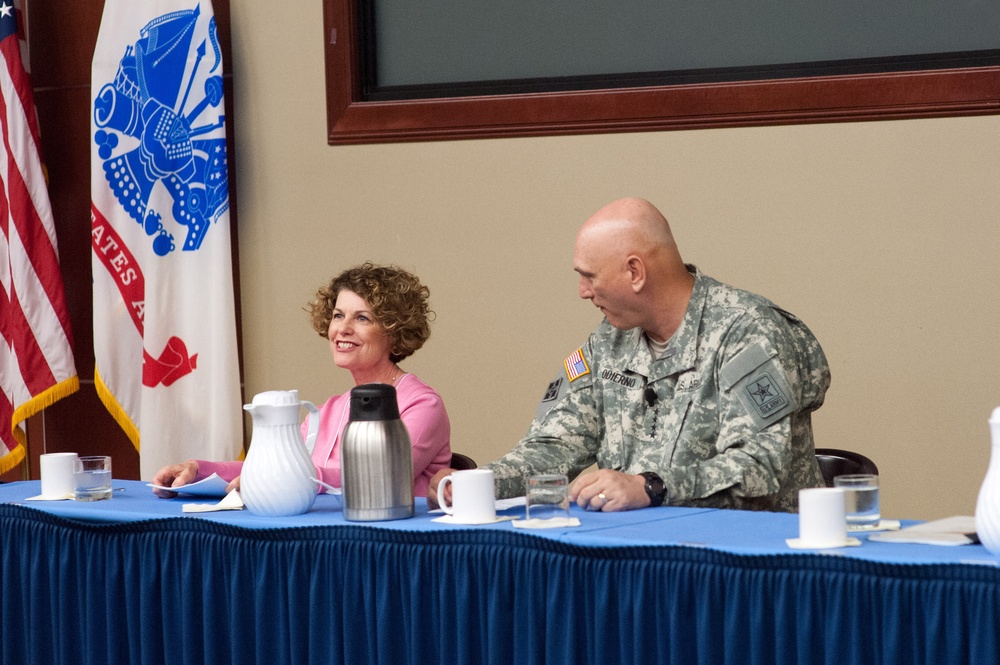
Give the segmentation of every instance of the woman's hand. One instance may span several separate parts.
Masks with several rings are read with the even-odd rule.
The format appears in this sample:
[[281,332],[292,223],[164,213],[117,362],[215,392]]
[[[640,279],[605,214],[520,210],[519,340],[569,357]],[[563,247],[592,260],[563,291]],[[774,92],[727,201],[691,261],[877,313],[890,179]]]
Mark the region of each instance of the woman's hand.
[[[197,475],[198,469],[198,463],[194,460],[189,460],[179,464],[170,465],[163,468],[155,474],[152,480],[152,484],[167,487],[179,487],[190,483],[194,481]],[[176,492],[153,488],[153,494],[161,498],[172,498],[177,496]]]
[[455,471],[454,469],[448,468],[440,470],[432,477],[428,488],[427,499],[428,508],[433,509],[438,508],[443,498],[447,505],[451,505],[451,487],[450,483],[445,487],[445,497],[438,497],[437,492],[438,486],[441,480]]

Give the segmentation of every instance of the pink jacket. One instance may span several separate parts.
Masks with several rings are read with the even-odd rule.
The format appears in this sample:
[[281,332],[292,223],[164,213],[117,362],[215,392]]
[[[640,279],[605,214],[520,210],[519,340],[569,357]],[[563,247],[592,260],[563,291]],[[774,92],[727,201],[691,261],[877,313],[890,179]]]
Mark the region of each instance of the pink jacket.
[[[426,496],[430,480],[437,471],[450,466],[450,423],[442,400],[435,390],[410,373],[402,376],[396,386],[400,416],[409,433],[413,452],[414,496]],[[330,398],[320,409],[320,424],[312,460],[317,469],[318,478],[335,487],[341,487],[340,436],[349,419],[350,395],[350,391]],[[217,462],[198,460],[199,469],[196,481],[215,473],[229,481],[240,474],[242,462]],[[307,423],[302,423],[303,438],[307,431]]]

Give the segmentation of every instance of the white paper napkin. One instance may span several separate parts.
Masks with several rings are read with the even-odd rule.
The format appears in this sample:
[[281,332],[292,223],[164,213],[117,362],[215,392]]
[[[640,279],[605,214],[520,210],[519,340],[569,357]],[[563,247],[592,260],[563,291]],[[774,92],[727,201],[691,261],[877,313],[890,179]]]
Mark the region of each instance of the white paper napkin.
[[575,517],[552,517],[554,518],[542,519],[535,518],[524,520],[515,520],[512,525],[517,528],[530,529],[563,528],[580,526],[580,520]]
[[33,497],[29,497],[24,500],[28,501],[46,501],[69,500],[74,500],[74,494],[64,494],[66,495],[46,496],[42,495],[38,495]]
[[188,513],[197,513],[227,510],[241,510],[245,507],[240,496],[239,491],[234,489],[219,502],[215,504],[199,504],[189,503],[183,504],[182,511]]
[[857,538],[847,537],[842,544],[833,545],[818,547],[804,542],[798,538],[786,539],[787,546],[792,549],[812,550],[823,549],[835,549],[843,547],[855,547],[861,545],[861,541]]
[[454,516],[446,514],[436,518],[431,521],[448,524],[463,525],[479,525],[492,524],[512,520],[515,518],[508,516],[496,516],[493,520],[486,522],[463,522],[455,520]]
[[857,525],[847,524],[847,532],[869,532],[890,531],[899,530],[901,526],[900,520],[880,520],[879,522],[873,525]]

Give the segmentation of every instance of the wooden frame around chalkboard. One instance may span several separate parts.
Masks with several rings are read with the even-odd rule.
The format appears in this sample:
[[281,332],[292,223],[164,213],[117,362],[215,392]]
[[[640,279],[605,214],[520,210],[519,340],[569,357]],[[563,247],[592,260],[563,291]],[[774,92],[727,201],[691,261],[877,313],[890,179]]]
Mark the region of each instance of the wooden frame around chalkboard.
[[1000,113],[1000,66],[980,66],[786,78],[530,93],[457,96],[388,101],[365,101],[362,97],[360,0],[324,0],[328,144],[351,144],[686,129],[995,114]]

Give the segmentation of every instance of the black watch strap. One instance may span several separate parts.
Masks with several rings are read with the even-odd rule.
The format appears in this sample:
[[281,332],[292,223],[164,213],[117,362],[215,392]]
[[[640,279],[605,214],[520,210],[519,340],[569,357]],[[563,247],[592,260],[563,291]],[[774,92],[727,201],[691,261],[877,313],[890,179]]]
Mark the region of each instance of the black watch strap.
[[665,485],[661,477],[654,472],[644,472],[640,474],[645,480],[644,488],[646,493],[650,500],[650,507],[657,507],[663,505],[667,494]]

